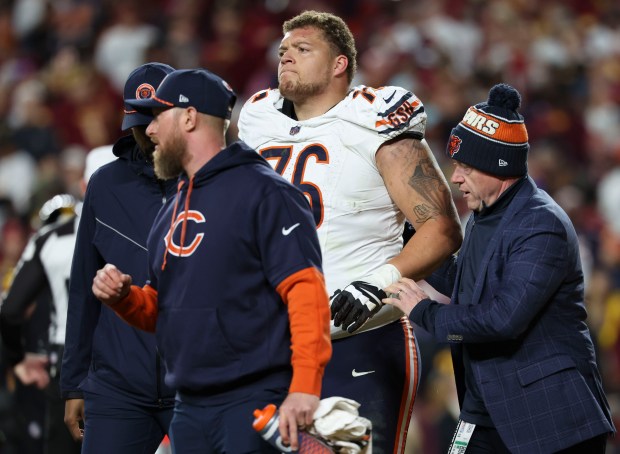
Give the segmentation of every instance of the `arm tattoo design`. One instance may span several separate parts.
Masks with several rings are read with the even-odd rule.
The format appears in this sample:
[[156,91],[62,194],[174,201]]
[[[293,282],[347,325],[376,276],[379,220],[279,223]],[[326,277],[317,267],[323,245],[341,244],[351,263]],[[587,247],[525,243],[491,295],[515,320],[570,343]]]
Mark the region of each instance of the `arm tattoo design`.
[[[444,181],[437,172],[433,164],[432,160],[426,157],[420,157],[419,161],[413,173],[408,182],[411,187],[423,198],[425,202],[417,205],[413,208],[416,215],[416,221],[422,223],[439,215],[448,215],[451,211],[451,194]],[[418,156],[422,155],[423,151],[414,144],[414,148]]]

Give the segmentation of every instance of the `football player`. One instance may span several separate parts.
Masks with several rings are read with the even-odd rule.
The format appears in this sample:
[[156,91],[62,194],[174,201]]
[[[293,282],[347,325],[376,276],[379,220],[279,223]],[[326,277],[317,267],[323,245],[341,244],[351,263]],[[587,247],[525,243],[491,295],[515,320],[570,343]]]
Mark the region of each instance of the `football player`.
[[[448,185],[424,139],[426,115],[422,102],[411,92],[401,87],[389,86],[376,89],[364,86],[350,87],[356,68],[356,50],[353,36],[343,20],[329,13],[307,11],[284,23],[278,70],[279,88],[261,91],[247,101],[240,114],[239,136],[269,161],[277,172],[296,185],[305,193],[312,209],[322,250],[327,287],[331,297],[333,356],[326,369],[322,397],[341,395],[361,402],[360,414],[373,422],[373,450],[380,453],[404,452],[406,436],[420,375],[419,355],[413,331],[407,319],[398,310],[382,305],[383,289],[403,276],[418,280],[428,275],[462,243],[461,229]],[[417,231],[404,247],[402,235],[406,219]]]

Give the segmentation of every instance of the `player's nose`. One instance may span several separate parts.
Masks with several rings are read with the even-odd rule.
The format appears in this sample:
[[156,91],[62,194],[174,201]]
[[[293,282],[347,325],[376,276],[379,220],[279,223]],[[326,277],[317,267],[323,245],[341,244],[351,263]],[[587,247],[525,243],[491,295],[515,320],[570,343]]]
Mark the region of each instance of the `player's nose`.
[[288,50],[284,51],[280,56],[280,62],[279,60],[280,65],[282,65],[288,63],[292,63],[293,61],[292,54],[289,48]]

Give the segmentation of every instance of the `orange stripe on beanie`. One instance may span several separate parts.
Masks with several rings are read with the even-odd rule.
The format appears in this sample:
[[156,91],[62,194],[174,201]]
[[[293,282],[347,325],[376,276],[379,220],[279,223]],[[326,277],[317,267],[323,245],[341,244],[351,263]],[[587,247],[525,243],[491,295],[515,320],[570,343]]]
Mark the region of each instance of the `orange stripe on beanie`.
[[473,106],[469,108],[460,124],[474,133],[482,135],[489,139],[510,144],[522,145],[528,142],[528,135],[523,120],[516,122],[512,122],[500,117],[489,114]]
[[497,84],[490,90],[487,102],[480,103],[469,108],[461,121],[452,131],[447,148],[448,155],[452,158],[484,172],[499,176],[521,176],[527,174],[527,157],[529,149],[528,136],[523,117],[517,111],[521,103],[520,93],[514,88],[506,84]]

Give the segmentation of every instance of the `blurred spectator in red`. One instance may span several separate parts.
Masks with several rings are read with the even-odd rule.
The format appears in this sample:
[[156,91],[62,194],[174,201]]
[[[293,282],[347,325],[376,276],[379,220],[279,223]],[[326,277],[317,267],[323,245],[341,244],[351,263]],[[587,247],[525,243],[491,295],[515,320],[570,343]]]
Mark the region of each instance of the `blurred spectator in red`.
[[54,126],[60,138],[61,146],[73,144],[81,145],[88,149],[111,143],[116,134],[117,126],[121,120],[120,115],[122,103],[121,95],[114,90],[107,79],[96,71],[92,65],[80,62],[76,53],[67,49],[57,54],[43,74],[44,80],[49,89],[51,106],[53,112]]

